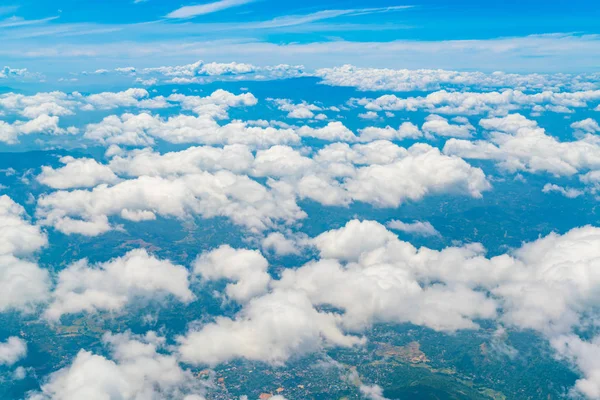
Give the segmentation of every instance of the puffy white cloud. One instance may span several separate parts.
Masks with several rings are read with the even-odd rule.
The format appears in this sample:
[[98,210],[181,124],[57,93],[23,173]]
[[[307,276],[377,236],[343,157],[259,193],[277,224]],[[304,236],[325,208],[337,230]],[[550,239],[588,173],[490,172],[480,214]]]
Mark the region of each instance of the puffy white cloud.
[[183,369],[175,356],[161,352],[165,345],[165,340],[151,331],[144,336],[134,336],[129,333],[116,335],[106,334],[103,338],[104,344],[110,348],[111,358],[95,354],[81,349],[70,365],[51,374],[42,385],[41,391],[29,394],[28,400],[70,400],[79,399],[102,400],[117,398],[125,400],[136,400],[143,399],[154,400],[179,398],[184,399],[204,400],[203,394],[206,390],[201,381],[194,377],[191,371]]
[[4,67],[0,69],[0,79],[16,79],[31,78],[40,77],[38,74],[32,73],[26,68],[22,68],[20,69],[16,68],[12,68],[8,66],[4,66]]
[[119,179],[108,166],[101,164],[94,160],[86,158],[76,159],[70,156],[60,157],[60,162],[66,165],[57,169],[43,165],[41,174],[36,177],[38,182],[55,189],[66,189],[84,187],[92,187],[102,183],[116,183]]
[[315,112],[322,111],[323,109],[317,105],[308,103],[304,101],[297,104],[288,99],[270,99],[277,107],[279,110],[287,112],[287,117],[295,119],[310,119],[315,117]]
[[350,146],[344,143],[335,143],[324,147],[310,158],[289,147],[277,146],[256,154],[252,175],[276,177],[293,187],[299,197],[311,199],[326,205],[346,205],[353,201],[360,201],[382,207],[395,207],[408,200],[418,200],[430,193],[464,193],[476,197],[481,196],[481,192],[489,189],[490,185],[482,171],[471,166],[459,158],[442,155],[437,149],[425,144],[417,144],[407,149],[398,146],[388,141],[384,140]]
[[[553,234],[524,245],[509,255],[502,255],[488,259],[483,256],[483,249],[475,245],[448,248],[438,252],[427,248],[416,249],[408,243],[400,241],[380,224],[373,222],[350,221],[344,228],[327,232],[313,239],[323,258],[347,261],[347,265],[343,267],[336,261],[323,261],[313,264],[310,273],[303,271],[305,267],[295,270],[286,270],[282,282],[293,277],[292,281],[308,280],[305,286],[313,296],[329,297],[327,304],[333,301],[353,303],[358,291],[339,291],[339,299],[332,285],[322,291],[314,286],[323,276],[330,276],[318,285],[329,285],[328,279],[335,281],[334,275],[347,286],[351,281],[343,275],[387,267],[398,274],[401,270],[404,277],[413,278],[422,285],[427,282],[443,283],[449,288],[484,288],[496,298],[502,306],[502,314],[500,320],[509,325],[536,330],[548,335],[566,332],[582,323],[581,317],[592,308],[597,300],[597,288],[600,284],[594,264],[600,255],[600,229],[593,227],[576,228],[562,235]],[[365,296],[376,296],[378,291],[365,291]],[[440,324],[445,318],[440,317],[431,321]],[[356,279],[357,284],[366,284],[367,280]],[[343,294],[350,292],[355,295],[347,297]],[[384,275],[372,273],[372,278]],[[420,290],[421,286],[417,284],[413,289]],[[386,286],[395,281],[388,279]],[[357,304],[358,310],[365,307]],[[390,292],[398,295],[398,290]],[[426,312],[418,317],[426,317]]]
[[182,114],[165,119],[145,113],[136,115],[127,113],[120,117],[113,115],[105,118],[97,124],[88,124],[84,137],[106,144],[145,146],[154,144],[154,139],[158,138],[171,143],[186,143],[213,144],[245,144],[250,146],[262,148],[278,144],[292,144],[300,142],[300,138],[292,129],[278,129],[270,127],[263,128],[249,125],[240,121],[233,121],[225,125],[220,126],[211,115],[197,117]]
[[444,86],[493,88],[512,87],[524,90],[541,89],[585,88],[588,80],[585,75],[576,76],[565,74],[548,75],[544,74],[510,74],[499,72],[488,74],[480,72],[463,72],[443,70],[419,69],[386,69],[362,68],[349,65],[339,67],[318,69],[315,74],[323,79],[324,84],[335,86],[349,86],[356,87],[360,90],[378,91],[387,90],[403,92],[408,91],[426,91],[437,90]]
[[59,117],[42,114],[28,121],[16,121],[10,124],[0,120],[0,142],[5,142],[9,144],[13,144],[18,142],[18,136],[22,135],[39,134],[50,134],[54,135],[71,133],[75,133],[77,132],[76,128],[63,129],[58,126],[59,121]]
[[204,279],[211,280],[225,279],[236,282],[227,284],[225,291],[229,298],[241,302],[246,302],[252,298],[265,293],[268,285],[271,279],[267,271],[268,265],[268,261],[263,257],[261,253],[255,250],[239,249],[235,249],[227,245],[223,245],[216,249],[201,255],[194,262],[194,273],[201,275]]
[[386,400],[386,399],[383,395],[383,389],[378,385],[365,385],[363,384],[359,386],[359,390],[364,398],[371,400]]
[[188,96],[180,94],[173,94],[168,97],[168,101],[179,102],[183,110],[190,110],[199,115],[209,115],[221,118],[227,118],[226,109],[233,107],[247,107],[256,105],[258,101],[252,93],[244,93],[237,95],[221,89],[218,89],[210,95],[205,97],[193,96]]
[[530,120],[519,114],[513,114],[500,118],[482,119],[479,124],[485,129],[490,131],[489,141],[469,141],[454,139],[448,140],[444,147],[444,154],[456,155],[465,158],[498,160],[500,167],[509,171],[547,172],[559,176],[569,176],[575,174],[581,170],[600,168],[600,140],[594,135],[587,135],[577,141],[561,142],[555,138],[546,134],[545,130],[537,125],[535,121]]
[[557,192],[568,198],[575,198],[580,196],[584,194],[584,192],[580,190],[572,188],[566,188],[553,184],[547,183],[549,184],[545,184],[542,190],[545,193]]
[[86,109],[110,109],[122,107],[132,107],[153,109],[156,108],[165,108],[171,106],[164,97],[161,96],[150,98],[147,90],[138,88],[131,88],[124,91],[118,92],[104,92],[90,95],[85,98],[86,105]]
[[305,137],[311,137],[329,141],[347,141],[351,142],[356,140],[356,137],[353,132],[338,121],[328,123],[326,126],[319,128],[315,128],[307,126],[304,126],[296,130],[299,135]]
[[592,133],[600,132],[600,126],[597,121],[591,118],[588,118],[583,120],[575,122],[570,125],[570,127],[577,131],[581,131],[579,132],[594,134]]
[[468,122],[461,124],[450,124],[446,118],[433,114],[427,117],[421,129],[427,135],[449,137],[470,138],[475,128]]
[[313,304],[326,304],[343,310],[343,322],[345,327],[352,330],[360,330],[376,322],[409,322],[430,327],[437,330],[471,329],[477,327],[472,320],[476,318],[489,318],[495,316],[496,305],[483,295],[466,288],[457,288],[449,289],[442,286],[433,286],[429,288],[421,288],[418,282],[404,271],[390,266],[371,266],[366,269],[355,265],[344,267],[334,261],[320,261],[309,266],[305,266],[296,271],[285,271],[280,285],[301,288],[306,291]]
[[0,311],[15,310],[28,312],[33,310],[35,306],[43,302],[48,298],[49,280],[48,272],[32,262],[20,259],[10,255],[0,255]]
[[422,133],[417,126],[410,122],[403,122],[397,130],[387,125],[385,128],[369,127],[359,130],[360,135],[357,141],[364,142],[370,142],[376,140],[392,140],[415,139],[421,137]]
[[[478,328],[476,320],[489,319],[506,326],[535,330],[548,337],[560,356],[571,360],[585,374],[575,388],[593,398],[599,389],[596,356],[597,339],[586,343],[571,332],[577,328],[585,328],[588,318],[594,318],[600,284],[595,265],[600,255],[600,229],[592,227],[576,228],[562,235],[552,234],[525,245],[509,253],[486,259],[482,245],[473,244],[436,250],[415,247],[401,240],[378,222],[353,220],[340,229],[331,230],[305,242],[316,246],[321,258],[294,269],[284,269],[279,280],[270,280],[270,292],[251,298],[233,318],[217,317],[213,322],[197,325],[184,336],[178,337],[178,351],[185,362],[212,365],[238,358],[281,363],[293,355],[317,350],[326,345],[349,346],[362,344],[364,340],[347,332],[359,332],[377,322],[411,323],[442,331]],[[323,307],[334,307],[335,312],[322,312]],[[382,394],[375,389],[367,393]]]
[[278,222],[289,223],[304,218],[306,214],[296,204],[292,188],[283,183],[270,181],[268,188],[245,176],[236,175],[226,171],[219,171],[213,174],[207,172],[167,178],[144,176],[135,179],[123,181],[112,186],[100,185],[91,190],[58,191],[39,197],[36,214],[43,225],[50,225],[64,233],[76,233],[94,236],[112,229],[107,217],[117,215],[126,218],[130,215],[135,215],[134,221],[140,216],[139,211],[149,216],[149,212],[166,217],[183,218],[192,215],[200,215],[205,218],[224,216],[230,218],[235,223],[254,231],[259,231],[275,226]]
[[27,343],[22,339],[14,336],[8,338],[5,342],[0,342],[0,365],[6,365],[10,366],[14,364],[18,361],[26,356],[27,352]]
[[74,108],[78,105],[78,101],[74,98],[63,92],[57,91],[51,92],[42,92],[31,95],[27,95],[12,93],[7,93],[0,95],[0,108],[9,112],[16,113],[25,117],[32,119],[42,115],[59,116],[72,115]]
[[359,115],[357,116],[362,119],[368,120],[372,120],[380,118],[379,117],[379,116],[376,112],[372,111],[367,111],[369,112],[357,114]]
[[18,257],[27,257],[47,244],[47,238],[38,226],[31,225],[26,219],[25,210],[6,195],[0,197],[0,312],[13,309],[25,311],[31,311],[36,304],[45,301],[48,295],[49,280],[48,272],[32,262],[17,258]]
[[422,236],[440,236],[440,233],[434,228],[432,224],[426,221],[416,221],[411,223],[407,223],[399,220],[392,220],[386,225],[391,229],[397,230]]
[[299,247],[300,247],[299,243],[295,240],[287,238],[280,232],[273,232],[268,235],[262,240],[262,248],[266,251],[273,251],[277,255],[282,256],[294,254],[299,254],[300,250]]
[[397,161],[386,165],[372,165],[359,168],[354,176],[346,181],[344,186],[355,201],[360,201],[384,207],[396,207],[408,200],[418,200],[431,193],[454,192],[467,194],[473,197],[482,197],[482,192],[491,189],[490,185],[481,169],[472,167],[460,158],[443,156],[438,149],[422,144],[417,144],[408,149],[408,154]]
[[179,346],[178,350],[183,361],[196,364],[207,364],[212,365],[238,358],[243,358],[279,364],[287,360],[290,356],[317,350],[325,343],[340,346],[352,346],[364,342],[361,338],[345,335],[338,326],[339,316],[331,313],[317,311],[305,295],[295,291],[281,290],[250,300],[235,318],[217,317],[215,322],[209,323],[178,338]]
[[312,159],[301,155],[300,153],[288,146],[273,146],[266,150],[261,150],[257,152],[253,165],[252,175],[257,176],[268,176],[272,177],[293,176],[297,176],[302,174],[313,167],[314,163]]
[[47,245],[47,240],[46,235],[42,232],[38,226],[33,225],[25,219],[26,215],[25,211],[22,206],[16,203],[8,196],[2,195],[0,198],[0,254],[11,254],[17,256],[26,256]]
[[86,259],[75,262],[59,272],[56,286],[52,294],[52,299],[43,316],[51,320],[59,320],[62,315],[71,313],[105,311],[119,311],[128,303],[137,298],[149,298],[169,294],[184,302],[190,302],[194,297],[189,288],[188,272],[185,267],[172,264],[168,261],[158,259],[141,249],[129,251],[124,256],[91,266]]
[[181,151],[161,154],[154,151],[150,148],[138,149],[127,152],[121,152],[112,158],[108,166],[110,170],[120,175],[137,177],[142,176],[160,176],[164,177],[198,173],[205,171],[217,171],[223,169],[238,173],[244,173],[251,169],[254,161],[254,156],[246,145],[227,145],[221,148],[208,146],[196,147],[190,147]]
[[[182,115],[172,120],[165,129],[170,129],[172,134],[182,135],[182,130],[187,130],[187,136],[197,137],[189,130],[205,128],[209,130],[219,126],[213,120],[227,118],[227,109],[231,107],[251,106],[256,104],[257,100],[251,93],[236,95],[223,90],[218,90],[206,97],[173,94],[167,98],[160,96],[151,96],[147,89],[131,88],[120,92],[103,92],[85,96],[77,92],[70,93],[58,92],[39,93],[29,96],[12,93],[0,95],[0,112],[4,110],[11,114],[17,114],[31,119],[27,121],[18,120],[11,124],[0,121],[0,141],[16,143],[19,135],[39,133],[54,134],[77,133],[78,129],[72,127],[65,129],[58,127],[59,116],[72,115],[78,110],[86,111],[99,109],[106,110],[118,108],[159,109],[170,107],[179,104],[183,110],[191,110],[203,116],[194,123],[193,117]],[[98,124],[90,124],[87,129],[87,137],[93,140],[106,141],[114,136],[111,143],[140,145],[153,143],[152,138],[144,131],[151,128],[159,129],[162,121],[147,114],[142,114],[133,119],[131,114],[127,114],[121,119],[116,116],[110,116]],[[173,141],[185,141],[190,139],[175,137]],[[232,132],[221,132],[225,136]],[[127,125],[126,120],[130,120]]]
[[587,107],[589,102],[600,100],[600,90],[590,90],[574,92],[558,92],[546,91],[532,94],[528,94],[518,90],[508,89],[501,92],[458,92],[442,90],[431,93],[424,96],[400,98],[395,95],[384,95],[374,99],[353,99],[354,104],[362,106],[371,111],[426,111],[439,114],[450,114],[473,115],[482,114],[505,115],[512,111],[529,108],[537,112],[549,111],[561,113],[570,112],[572,108],[580,108]]
[[577,369],[585,376],[577,380],[571,394],[573,395],[582,394],[591,399],[596,399],[600,398],[600,361],[600,337],[596,336],[589,341],[585,341],[575,335],[562,335],[552,339],[551,344],[556,351],[559,357],[569,362],[577,367]]
[[232,63],[216,63],[218,62],[205,63],[202,61],[198,61],[190,64],[175,66],[165,66],[153,68],[133,69],[125,71],[128,74],[148,76],[163,82],[179,84],[200,83],[210,82],[216,80],[234,80],[239,79],[250,80],[265,80],[290,78],[302,76],[304,73],[304,67],[300,65],[292,65],[282,64],[270,66],[256,66],[251,64],[231,62]]

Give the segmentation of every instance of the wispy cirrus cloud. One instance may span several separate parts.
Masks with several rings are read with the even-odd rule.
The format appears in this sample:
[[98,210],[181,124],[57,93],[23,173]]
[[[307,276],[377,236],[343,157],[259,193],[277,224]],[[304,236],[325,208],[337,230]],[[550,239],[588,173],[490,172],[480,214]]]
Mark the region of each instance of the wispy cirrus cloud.
[[6,28],[19,27],[23,26],[40,24],[48,22],[59,18],[58,16],[50,17],[41,19],[31,20],[24,19],[20,17],[10,17],[0,21],[0,28]]
[[268,21],[261,22],[254,24],[253,28],[276,28],[292,26],[310,23],[323,20],[346,16],[355,16],[398,11],[408,9],[413,7],[408,5],[406,6],[395,6],[375,8],[349,9],[345,9],[323,10],[309,14],[293,15],[278,17]]
[[179,19],[184,19],[216,12],[230,8],[241,6],[252,2],[256,0],[222,0],[205,4],[190,6],[185,6],[173,11],[165,16],[168,18]]

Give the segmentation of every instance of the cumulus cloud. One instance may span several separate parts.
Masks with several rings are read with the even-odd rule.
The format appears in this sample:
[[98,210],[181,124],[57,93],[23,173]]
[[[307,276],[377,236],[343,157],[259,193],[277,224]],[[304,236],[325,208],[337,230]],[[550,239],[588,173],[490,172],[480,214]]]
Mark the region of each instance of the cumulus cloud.
[[0,365],[5,365],[10,366],[14,364],[26,356],[27,352],[27,343],[22,339],[14,336],[9,338],[4,342],[0,342]]
[[377,140],[387,140],[391,141],[395,140],[416,139],[423,135],[417,126],[410,122],[403,122],[397,130],[387,125],[385,128],[369,127],[359,130],[360,135],[357,141],[364,142],[371,142]]
[[215,321],[178,338],[179,346],[178,350],[183,361],[191,363],[213,365],[233,359],[242,358],[280,364],[293,355],[318,350],[324,343],[341,346],[351,346],[365,342],[361,338],[345,335],[337,324],[339,317],[332,313],[317,311],[306,296],[299,292],[282,290],[253,299],[242,309],[235,319],[217,317]]
[[[350,146],[344,143],[330,144],[312,154],[286,146],[277,145],[253,153],[246,145],[233,145],[222,148],[192,147],[182,151],[160,154],[149,149],[111,152],[112,159],[105,165],[86,159],[64,159],[68,166],[56,170],[45,167],[39,180],[57,187],[67,188],[114,180],[114,185],[101,184],[90,190],[58,191],[43,195],[38,200],[37,214],[42,225],[50,225],[65,233],[77,233],[93,236],[112,229],[109,217],[119,216],[132,221],[155,219],[156,215],[181,218],[191,215],[206,217],[223,216],[231,218],[233,222],[256,232],[274,227],[281,223],[289,224],[305,217],[295,200],[308,198],[325,205],[345,205],[358,201],[381,207],[397,207],[407,201],[417,201],[428,195],[438,193],[455,193],[479,197],[491,187],[481,169],[472,167],[459,157],[442,155],[438,149],[425,144],[415,144],[406,150],[386,140]],[[95,172],[84,179],[77,175],[70,165],[88,165]],[[266,178],[266,186],[251,178]],[[120,180],[117,176],[136,178]]]
[[570,127],[577,131],[589,134],[594,134],[592,133],[600,132],[600,127],[597,121],[591,118],[588,118],[583,120],[572,123]]
[[33,262],[26,259],[34,252],[47,245],[47,237],[38,226],[32,225],[26,218],[25,209],[5,195],[0,197],[0,311],[14,310],[31,311],[35,305],[47,300],[49,285],[49,273]]
[[10,124],[0,120],[0,142],[4,142],[10,144],[18,143],[18,138],[20,135],[43,134],[59,135],[60,134],[76,133],[78,131],[74,128],[68,129],[63,129],[59,127],[59,117],[55,116],[49,116],[44,114],[38,116],[35,118],[28,121],[16,121]]
[[562,142],[547,134],[545,130],[537,125],[536,121],[530,120],[519,114],[512,114],[505,117],[485,119],[480,120],[480,126],[489,131],[489,140],[470,141],[455,139],[448,140],[444,147],[444,154],[455,155],[465,158],[496,160],[501,168],[510,171],[546,172],[558,176],[568,176],[576,174],[581,170],[595,169],[600,167],[600,142],[595,135],[587,135],[576,141]]
[[340,122],[338,121],[328,123],[326,126],[319,128],[315,128],[307,126],[303,126],[296,131],[301,137],[311,137],[321,139],[327,141],[344,141],[351,142],[356,140],[354,133]]
[[51,374],[41,386],[41,390],[30,394],[27,400],[56,400],[83,399],[98,400],[116,397],[125,400],[145,399],[154,400],[169,398],[177,398],[193,400],[203,400],[206,389],[201,381],[194,376],[191,371],[182,368],[175,356],[164,353],[165,339],[149,331],[145,336],[138,336],[127,333],[113,335],[109,333],[105,334],[102,341],[110,352],[110,357],[94,354],[86,350],[81,349],[71,364]]
[[281,256],[296,254],[300,254],[300,248],[303,245],[296,240],[285,237],[282,233],[278,232],[272,232],[263,239],[261,244],[263,249],[267,252],[271,251],[275,254]]
[[45,317],[51,320],[59,320],[62,315],[83,312],[110,311],[119,311],[128,303],[137,298],[153,298],[163,295],[171,295],[181,301],[188,302],[195,298],[189,288],[188,272],[185,267],[172,264],[168,261],[158,259],[141,249],[129,251],[122,257],[115,258],[104,263],[92,265],[85,259],[75,262],[59,272],[56,286],[52,293],[51,302],[44,313]]
[[339,67],[318,69],[315,74],[323,79],[324,84],[335,86],[351,86],[366,91],[396,91],[401,92],[438,90],[443,87],[452,87],[507,88],[517,88],[523,90],[534,90],[547,89],[560,90],[564,88],[576,89],[589,87],[588,78],[584,75],[554,74],[509,74],[501,72],[495,72],[488,74],[480,72],[463,72],[443,70],[421,69],[388,69],[362,68],[349,65]]
[[191,215],[199,215],[205,218],[221,216],[228,217],[235,223],[254,231],[261,231],[278,223],[292,223],[307,216],[296,204],[293,190],[287,184],[271,181],[266,187],[246,176],[234,174],[228,171],[219,171],[213,174],[208,172],[167,178],[146,176],[120,182],[112,186],[100,185],[91,190],[58,191],[42,196],[38,199],[36,214],[43,225],[49,225],[66,234],[75,233],[94,236],[112,229],[108,220],[108,216],[119,216],[126,219],[140,220],[140,216],[152,219],[156,215],[167,217],[185,218]]
[[280,129],[269,127],[250,126],[246,123],[241,121],[233,121],[225,125],[219,125],[212,115],[198,116],[198,117],[182,114],[164,119],[157,115],[151,115],[147,113],[135,114],[126,113],[120,116],[112,115],[104,118],[101,122],[87,125],[84,137],[105,144],[141,146],[153,145],[156,138],[172,143],[192,143],[216,145],[237,144],[244,144],[256,147],[267,147],[277,144],[292,144],[300,142],[300,138],[292,129]]
[[434,228],[432,224],[426,221],[416,221],[411,223],[407,223],[399,220],[392,220],[386,225],[391,229],[402,231],[404,232],[422,236],[440,236],[440,233]]
[[225,279],[235,282],[227,284],[225,291],[228,297],[239,302],[246,302],[252,298],[265,293],[271,278],[267,271],[268,265],[268,261],[263,257],[261,253],[255,250],[239,249],[234,249],[227,245],[223,245],[216,249],[201,255],[194,261],[194,273],[201,275],[204,279],[211,280]]
[[378,385],[365,385],[363,384],[359,386],[359,390],[363,397],[370,400],[386,400],[386,399],[383,395],[383,389]]
[[547,183],[549,184],[545,184],[542,190],[543,193],[550,193],[555,192],[560,194],[568,198],[575,198],[580,196],[584,194],[584,192],[580,190],[572,188],[566,188],[553,184]]
[[600,363],[598,362],[600,355],[600,337],[596,336],[589,341],[585,341],[576,335],[561,335],[551,340],[552,347],[556,350],[558,357],[574,365],[585,376],[576,381],[575,386],[572,390],[572,395],[582,394],[591,399],[595,399],[600,398]]
[[372,165],[364,167],[358,169],[355,176],[347,180],[345,186],[354,200],[386,207],[396,207],[408,200],[418,200],[431,193],[452,192],[465,193],[474,197],[481,197],[483,192],[491,188],[482,170],[471,166],[461,159],[456,157],[449,157],[442,155],[438,149],[422,144],[417,144],[408,149],[405,157],[386,165]]
[[322,111],[323,108],[314,104],[311,104],[304,101],[300,103],[294,103],[288,99],[270,99],[277,107],[280,110],[288,113],[287,116],[288,118],[299,119],[310,119],[315,117],[315,112]]
[[291,65],[283,64],[267,66],[258,66],[246,63],[238,63],[236,62],[224,63],[198,61],[190,64],[137,69],[132,67],[124,69],[115,69],[115,73],[120,73],[132,76],[141,76],[145,80],[153,79],[157,82],[162,82],[176,84],[203,83],[211,82],[217,80],[236,80],[240,79],[249,80],[265,80],[282,79],[298,77],[304,75],[304,67],[301,65]]
[[424,96],[412,97],[399,97],[395,95],[383,95],[375,99],[362,98],[352,100],[352,104],[362,106],[371,111],[425,111],[438,114],[478,115],[482,114],[499,115],[505,115],[513,111],[528,108],[536,112],[542,112],[547,111],[561,113],[571,113],[573,108],[586,108],[590,102],[600,100],[600,90],[588,90],[572,92],[558,92],[546,91],[531,94],[512,89],[507,89],[500,92],[483,92],[471,91],[459,92],[443,90],[430,93]]
[[433,114],[426,117],[425,122],[422,126],[422,130],[426,135],[447,137],[470,138],[475,128],[467,121],[460,124],[450,124],[446,118]]
[[41,174],[36,177],[39,182],[54,189],[65,189],[87,187],[93,187],[101,183],[116,183],[119,179],[108,166],[101,164],[94,160],[86,158],[76,159],[70,156],[60,157],[60,162],[66,165],[57,169],[43,165]]

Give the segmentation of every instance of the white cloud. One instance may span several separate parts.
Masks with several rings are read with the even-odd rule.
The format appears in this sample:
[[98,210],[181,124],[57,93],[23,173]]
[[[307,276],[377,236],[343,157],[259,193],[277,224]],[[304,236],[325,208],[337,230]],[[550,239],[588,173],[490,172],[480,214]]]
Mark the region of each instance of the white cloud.
[[114,155],[108,166],[111,170],[118,174],[132,177],[149,176],[159,176],[164,177],[198,173],[205,171],[216,171],[224,169],[237,173],[244,173],[250,170],[254,161],[254,157],[247,145],[227,145],[221,148],[205,146],[199,147],[190,147],[181,151],[161,154],[154,151],[150,148],[138,149]]
[[164,66],[152,68],[135,69],[127,71],[128,74],[147,76],[151,79],[168,83],[176,84],[205,83],[217,80],[234,80],[238,79],[251,80],[262,80],[281,79],[298,77],[304,75],[304,67],[301,65],[291,65],[283,64],[268,66],[258,66],[246,63],[239,63],[235,62],[227,63],[216,63],[218,62],[205,63],[202,61],[198,61],[190,64],[175,66]]
[[500,167],[509,171],[547,172],[557,176],[569,176],[577,173],[582,170],[600,168],[600,141],[593,135],[587,135],[577,141],[565,142],[560,142],[555,138],[546,134],[545,130],[537,125],[536,121],[530,120],[519,114],[512,114],[505,117],[499,118],[482,119],[479,124],[490,132],[489,141],[470,141],[451,139],[444,145],[444,153],[467,158],[496,160]]
[[545,184],[542,190],[543,193],[548,193],[555,192],[559,193],[568,198],[575,198],[580,196],[584,194],[584,192],[580,190],[572,188],[566,188],[553,184],[547,183],[549,184]]
[[571,394],[577,397],[577,394],[582,394],[588,398],[593,399],[600,398],[600,364],[598,361],[600,358],[600,337],[596,336],[589,341],[585,341],[575,335],[562,335],[552,339],[551,344],[558,354],[559,358],[563,359],[573,364],[580,370],[584,377],[577,380]]
[[30,72],[27,68],[12,68],[8,66],[4,66],[3,68],[0,68],[0,79],[12,79],[21,80],[28,79],[26,80],[33,79],[39,79],[43,77],[39,74]]
[[0,342],[0,365],[5,365],[10,366],[14,364],[18,361],[26,356],[27,352],[27,343],[22,339],[14,336],[8,338],[6,342]]
[[427,111],[431,113],[444,114],[475,115],[481,114],[500,115],[505,115],[512,111],[529,108],[537,112],[549,111],[560,113],[571,112],[571,109],[587,107],[589,102],[600,100],[600,90],[589,90],[573,92],[558,92],[546,91],[532,94],[528,94],[519,90],[507,89],[500,92],[458,92],[443,90],[430,93],[424,96],[412,97],[398,97],[394,95],[384,95],[374,99],[363,98],[351,100],[354,105],[364,106],[367,110],[376,111]]
[[355,201],[361,201],[384,207],[396,207],[408,200],[418,200],[431,193],[453,192],[464,193],[474,197],[481,197],[483,192],[491,188],[482,170],[471,166],[461,159],[456,157],[449,157],[442,155],[438,149],[422,144],[417,144],[408,149],[407,155],[395,162],[385,165],[371,165],[357,169],[356,175],[346,181],[345,187]]
[[309,352],[319,349],[324,343],[348,347],[365,342],[357,337],[345,335],[338,326],[339,317],[332,313],[320,312],[316,310],[306,296],[299,292],[282,290],[250,300],[235,318],[217,317],[215,322],[207,324],[178,338],[179,346],[178,350],[183,361],[196,364],[214,365],[226,361],[239,358],[263,361],[280,365],[292,355]]
[[10,124],[0,120],[0,142],[5,142],[9,144],[18,143],[18,136],[22,135],[39,134],[50,134],[55,135],[76,132],[73,130],[67,130],[63,129],[58,126],[59,121],[59,117],[55,116],[49,116],[44,114],[28,121],[16,121]]
[[328,123],[325,127],[317,128],[307,126],[303,126],[295,131],[302,137],[312,137],[328,141],[347,141],[351,142],[356,140],[356,137],[353,132],[338,121]]
[[600,132],[600,127],[598,123],[598,122],[591,118],[588,118],[583,120],[575,122],[570,125],[570,127],[577,131],[579,131],[585,133],[594,134],[592,133]]
[[398,220],[392,220],[386,225],[391,229],[397,230],[422,236],[440,236],[440,233],[434,228],[432,224],[428,222],[416,221],[412,223],[408,223]]
[[455,124],[450,124],[447,119],[434,114],[427,117],[421,129],[427,135],[435,135],[445,137],[470,138],[475,129],[471,124],[467,122],[459,125]]
[[277,255],[282,256],[295,254],[299,254],[300,250],[299,247],[299,243],[295,240],[287,238],[280,232],[273,232],[268,235],[262,240],[262,247],[266,252],[273,251]]
[[221,127],[211,115],[196,117],[182,114],[165,119],[145,113],[136,115],[127,113],[119,117],[114,115],[104,118],[100,123],[87,125],[84,137],[105,144],[147,146],[155,143],[155,138],[161,139],[171,143],[193,143],[217,145],[234,144],[244,144],[255,147],[267,147],[277,144],[292,144],[300,142],[300,138],[292,129],[278,129],[270,127],[265,128],[252,126],[240,121],[233,121]]
[[112,398],[127,400],[145,399],[154,400],[173,398],[203,400],[203,395],[206,390],[201,380],[197,379],[189,370],[182,369],[174,355],[164,354],[165,339],[157,336],[154,332],[149,332],[144,336],[135,336],[129,333],[113,335],[105,334],[102,342],[110,349],[111,357],[97,355],[81,349],[70,365],[51,374],[42,385],[41,392],[34,392],[29,395],[28,400],[62,400],[79,399],[100,400]]
[[367,111],[369,112],[357,114],[359,115],[357,116],[362,119],[371,120],[378,119],[379,117],[379,116],[376,112],[372,111]]
[[357,141],[364,142],[370,142],[376,140],[392,140],[415,139],[421,137],[422,133],[417,126],[410,122],[403,122],[397,130],[389,126],[385,127],[385,128],[369,127],[359,130],[360,135]]
[[132,88],[119,92],[104,92],[96,94],[91,94],[84,99],[87,104],[86,109],[100,109],[104,110],[122,107],[133,107],[149,109],[164,108],[171,106],[164,97],[160,96],[149,98],[148,90],[136,88]]
[[165,17],[170,18],[178,19],[185,18],[191,18],[196,16],[208,14],[220,11],[229,8],[241,6],[250,3],[255,0],[220,0],[215,2],[191,6],[185,6],[171,12]]
[[324,84],[335,86],[350,86],[366,91],[429,91],[438,90],[445,86],[450,87],[507,88],[516,88],[522,90],[536,90],[545,89],[560,90],[566,88],[574,89],[581,88],[589,88],[587,75],[551,74],[511,74],[500,72],[487,73],[479,72],[462,72],[446,70],[416,69],[388,69],[362,68],[350,65],[345,65],[340,67],[318,69],[315,74],[323,79]]
[[383,389],[378,385],[366,385],[362,384],[359,386],[359,390],[364,398],[371,400],[386,400],[386,399],[383,395]]
[[265,293],[271,278],[267,271],[268,265],[268,261],[263,257],[261,253],[255,250],[239,249],[234,249],[227,245],[223,245],[216,249],[201,255],[194,262],[194,273],[201,275],[204,279],[211,280],[225,279],[235,282],[227,284],[225,291],[228,297],[239,302],[247,302],[252,298]]
[[314,162],[311,158],[305,157],[295,150],[287,146],[273,146],[266,150],[261,150],[257,152],[253,165],[252,175],[257,176],[268,176],[272,177],[295,176],[301,175],[314,166]]
[[38,227],[31,224],[26,218],[25,210],[6,195],[0,197],[0,311],[14,310],[31,311],[35,305],[45,301],[48,295],[49,281],[48,272],[32,262],[17,257],[27,257],[47,244],[47,237]]
[[308,103],[304,101],[298,104],[294,103],[288,99],[270,99],[276,105],[279,110],[287,112],[287,117],[295,119],[310,119],[315,117],[315,112],[321,111],[324,109],[316,105]]
[[92,265],[85,259],[73,263],[58,273],[56,286],[52,294],[52,300],[44,314],[49,320],[59,320],[62,315],[72,313],[106,311],[120,311],[128,303],[138,298],[154,298],[169,294],[184,302],[190,302],[194,297],[189,288],[188,271],[182,266],[175,265],[165,260],[159,260],[142,249],[137,249],[129,252],[121,257],[115,258],[103,263]]
[[236,224],[241,225],[253,231],[261,231],[278,223],[291,223],[306,216],[296,203],[293,193],[286,184],[271,181],[268,188],[245,176],[237,175],[227,171],[219,171],[213,174],[207,172],[167,178],[143,176],[135,179],[123,181],[112,186],[100,185],[91,190],[58,191],[39,197],[36,214],[41,224],[50,225],[62,232],[69,234],[74,233],[95,236],[111,229],[107,217],[118,215],[125,218],[133,212],[137,219],[139,212],[150,212],[166,217],[184,218],[194,214],[207,218],[221,216],[228,217]]
[[111,170],[108,166],[101,164],[94,160],[86,158],[76,159],[70,156],[60,157],[60,162],[66,165],[57,169],[43,165],[41,174],[36,177],[39,182],[55,189],[65,189],[85,187],[93,187],[101,183],[116,183],[119,179]]

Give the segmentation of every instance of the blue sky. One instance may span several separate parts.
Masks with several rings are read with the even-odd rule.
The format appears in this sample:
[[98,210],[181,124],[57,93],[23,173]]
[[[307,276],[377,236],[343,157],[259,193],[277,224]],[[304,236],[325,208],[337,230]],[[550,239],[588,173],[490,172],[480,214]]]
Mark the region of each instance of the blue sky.
[[[210,2],[177,2],[161,0],[58,1],[17,0],[0,6],[0,37],[5,43],[0,50],[0,60],[14,68],[24,67],[44,73],[75,72],[96,67],[109,68],[135,62],[137,67],[169,64],[192,62],[197,60],[250,62],[257,64],[287,63],[318,67],[348,63],[368,67],[442,68],[492,71],[498,69],[517,72],[577,72],[594,70],[599,64],[599,27],[600,8],[595,1],[507,1],[485,2],[465,0],[452,2],[436,0],[396,1],[313,1],[296,2],[265,0],[225,0]],[[374,46],[382,46],[376,54],[368,50]]]

